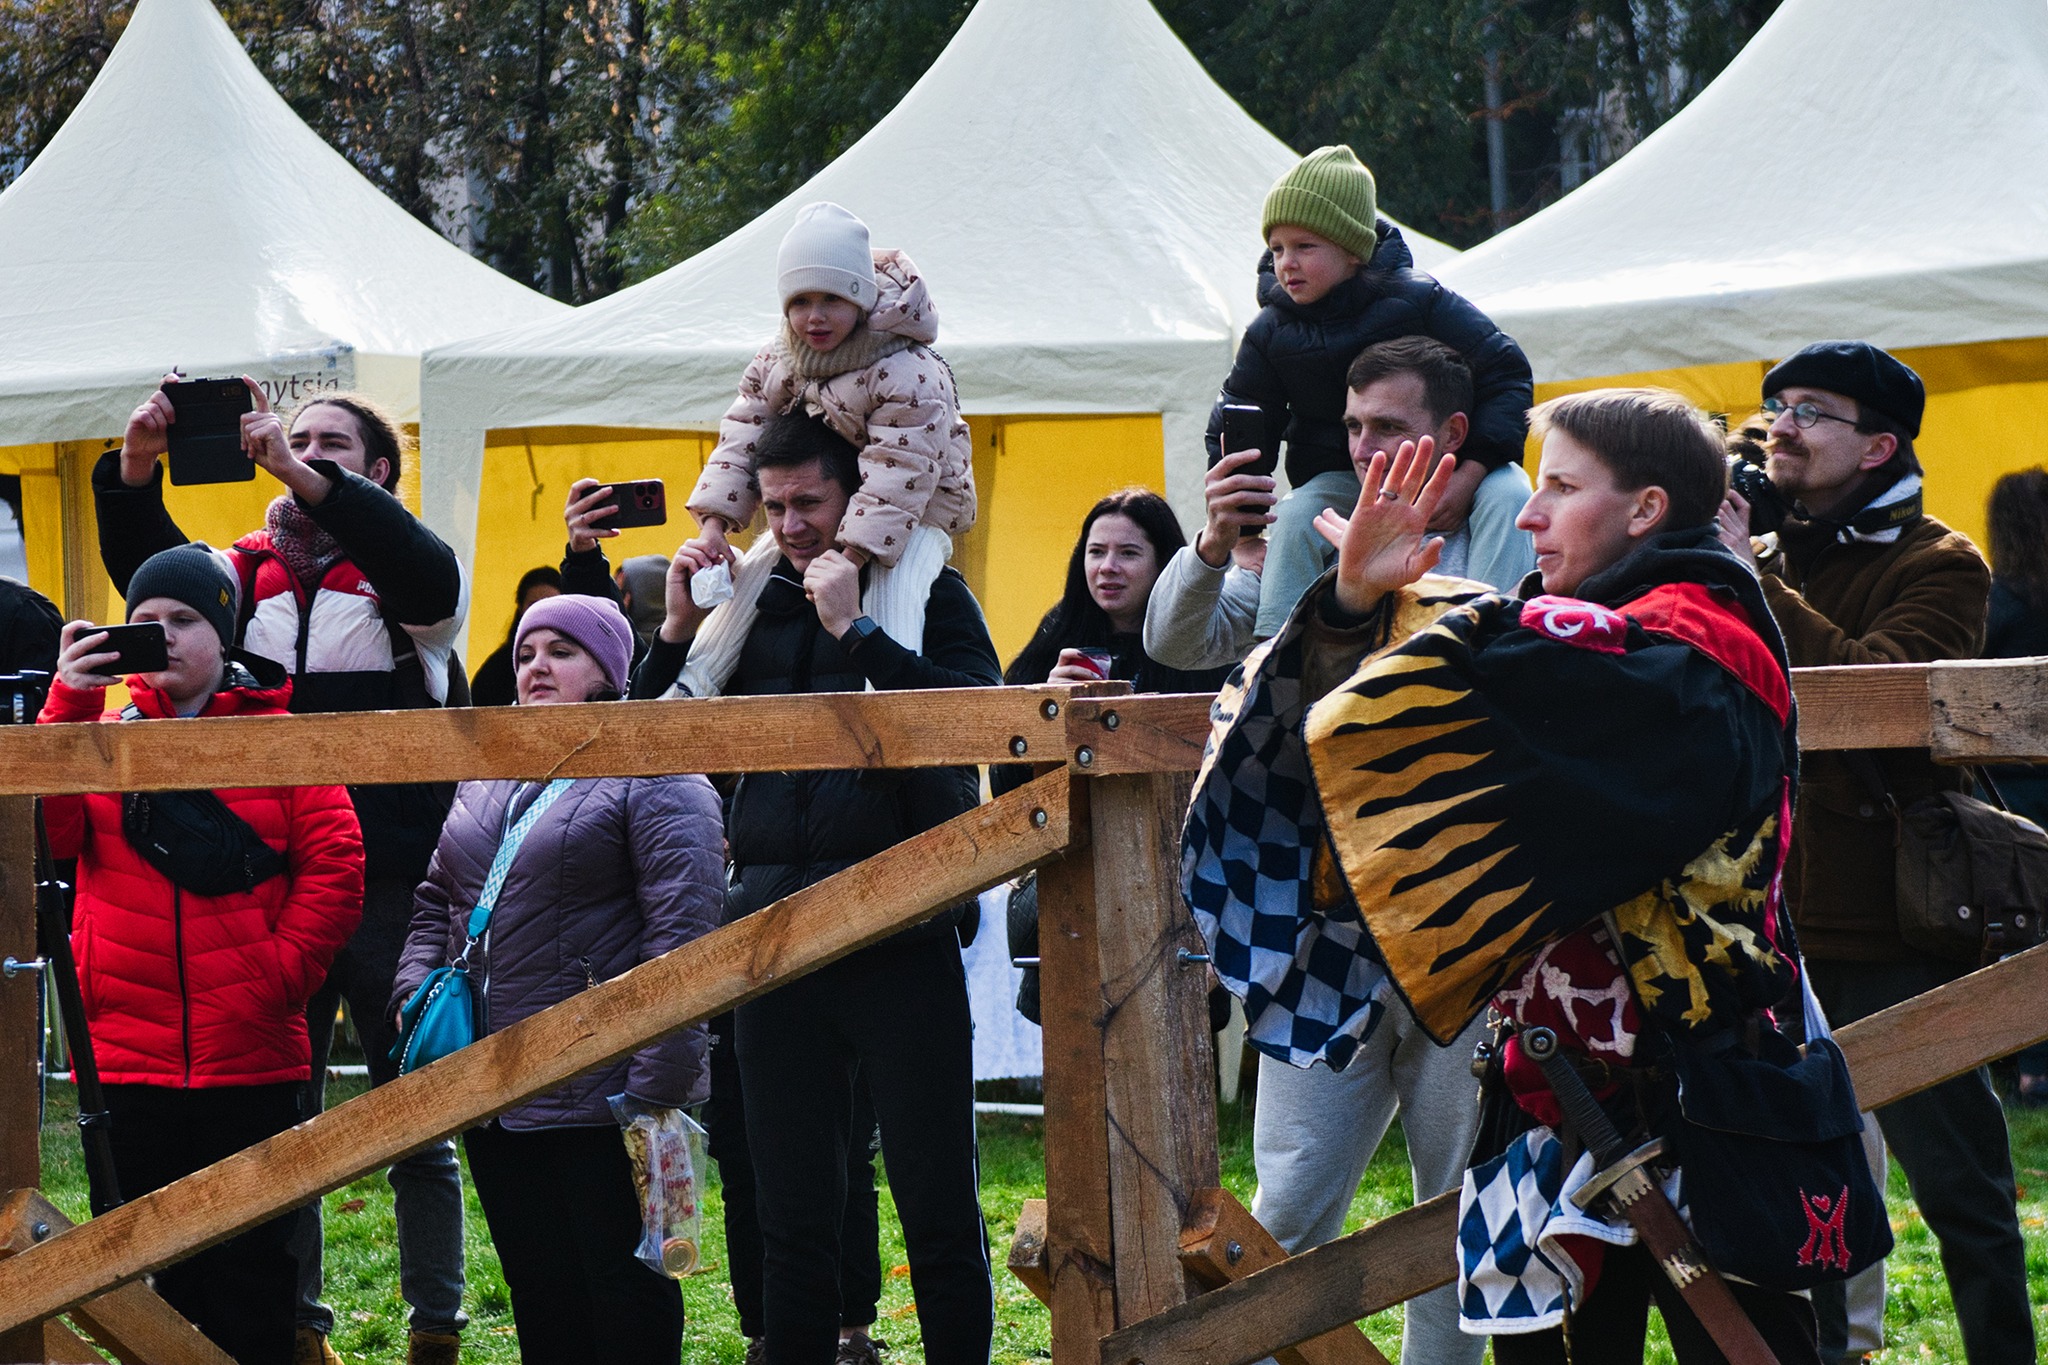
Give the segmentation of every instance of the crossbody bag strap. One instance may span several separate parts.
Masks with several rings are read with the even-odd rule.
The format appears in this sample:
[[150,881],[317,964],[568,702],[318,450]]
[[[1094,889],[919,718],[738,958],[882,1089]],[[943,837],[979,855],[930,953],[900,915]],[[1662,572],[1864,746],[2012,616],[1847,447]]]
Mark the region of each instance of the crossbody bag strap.
[[456,964],[465,967],[470,951],[482,937],[513,860],[529,831],[575,780],[564,778],[551,781],[518,818],[510,821],[499,842],[484,884],[466,925],[466,942]]

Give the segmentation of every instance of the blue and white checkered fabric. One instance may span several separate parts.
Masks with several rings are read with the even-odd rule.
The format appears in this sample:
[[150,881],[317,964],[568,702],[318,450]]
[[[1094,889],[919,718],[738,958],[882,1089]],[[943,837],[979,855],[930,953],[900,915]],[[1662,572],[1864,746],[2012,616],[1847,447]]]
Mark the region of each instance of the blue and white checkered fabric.
[[1244,1000],[1250,1042],[1262,1052],[1303,1068],[1319,1061],[1341,1070],[1397,998],[1360,922],[1330,918],[1314,909],[1310,886],[1311,858],[1325,829],[1302,738],[1299,627],[1295,624],[1253,653],[1221,691],[1212,714],[1212,731],[1183,834],[1183,888],[1224,986]]
[[[1582,1151],[1569,1171],[1564,1168],[1562,1144],[1552,1129],[1540,1125],[1517,1137],[1502,1155],[1465,1171],[1461,1193],[1458,1237],[1460,1329],[1475,1336],[1537,1332],[1559,1325],[1585,1292],[1586,1271],[1563,1241],[1574,1237],[1614,1246],[1634,1245],[1638,1234],[1624,1219],[1609,1222],[1579,1208],[1570,1197],[1595,1175],[1592,1154]],[[1663,1182],[1667,1198],[1676,1196],[1676,1173]]]

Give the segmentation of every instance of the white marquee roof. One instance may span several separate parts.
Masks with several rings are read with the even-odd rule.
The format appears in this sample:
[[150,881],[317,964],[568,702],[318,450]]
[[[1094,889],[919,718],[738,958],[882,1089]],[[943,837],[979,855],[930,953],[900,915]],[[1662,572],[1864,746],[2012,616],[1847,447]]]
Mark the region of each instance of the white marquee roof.
[[1642,144],[1556,204],[1443,268],[1444,281],[1473,299],[1528,350],[1540,382],[1782,356],[1817,338],[1851,336],[1898,348],[2048,335],[2048,3],[2028,0],[1788,0],[1710,87]]
[[362,385],[403,410],[416,406],[417,356],[429,346],[570,311],[472,258],[394,204],[299,119],[259,72],[208,0],[143,0],[100,74],[58,134],[0,198],[0,446],[119,435],[136,400],[173,364],[194,375],[254,374],[262,378]]
[[[440,531],[458,545],[470,545],[485,429],[558,424],[666,426],[708,424],[727,408],[745,362],[778,326],[775,251],[800,205],[823,199],[843,204],[868,222],[875,245],[904,249],[928,281],[941,318],[938,347],[954,368],[968,409],[986,413],[1166,412],[1169,486],[1179,502],[1199,501],[1199,427],[1255,306],[1258,213],[1267,188],[1297,158],[1218,87],[1145,0],[981,0],[936,63],[885,119],[816,177],[738,232],[661,275],[557,319],[436,349],[423,363],[424,436],[448,485],[430,487],[430,509],[460,508]],[[1426,269],[1455,254],[1441,243],[1410,233],[1407,240]]]

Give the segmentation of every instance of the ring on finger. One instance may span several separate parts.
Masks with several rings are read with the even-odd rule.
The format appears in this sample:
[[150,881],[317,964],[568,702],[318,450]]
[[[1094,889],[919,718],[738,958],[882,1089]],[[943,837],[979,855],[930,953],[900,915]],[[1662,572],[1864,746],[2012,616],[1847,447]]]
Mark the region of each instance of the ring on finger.
[[1399,500],[1400,494],[1398,490],[1391,488],[1383,488],[1378,495],[1378,501],[1387,502]]

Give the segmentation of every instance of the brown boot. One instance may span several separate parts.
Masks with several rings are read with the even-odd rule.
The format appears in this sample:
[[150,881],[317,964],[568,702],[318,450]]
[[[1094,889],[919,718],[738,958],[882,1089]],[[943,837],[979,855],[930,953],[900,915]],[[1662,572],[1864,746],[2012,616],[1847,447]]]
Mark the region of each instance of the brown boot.
[[407,1365],[458,1365],[460,1357],[460,1338],[456,1335],[447,1335],[413,1330],[409,1335]]
[[342,1365],[341,1359],[329,1343],[327,1335],[311,1327],[302,1325],[296,1329],[293,1365]]

